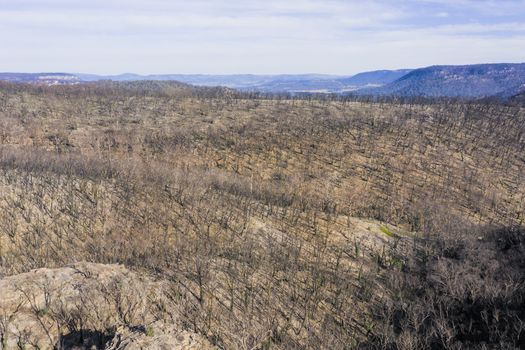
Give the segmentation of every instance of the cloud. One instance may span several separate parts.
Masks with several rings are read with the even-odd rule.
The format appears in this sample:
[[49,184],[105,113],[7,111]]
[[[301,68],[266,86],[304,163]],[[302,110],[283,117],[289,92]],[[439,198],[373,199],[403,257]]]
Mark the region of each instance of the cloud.
[[447,12],[438,12],[440,13],[436,13],[435,16],[441,18],[446,18],[450,17],[450,14]]
[[99,73],[115,73],[126,71],[141,73],[288,73],[311,72],[348,74],[367,69],[412,67],[432,64],[522,60],[525,55],[523,39],[525,32],[525,1],[418,0],[382,1],[307,0],[267,1],[157,0],[0,0],[0,43],[3,47],[0,62],[1,70],[34,71],[79,71]]

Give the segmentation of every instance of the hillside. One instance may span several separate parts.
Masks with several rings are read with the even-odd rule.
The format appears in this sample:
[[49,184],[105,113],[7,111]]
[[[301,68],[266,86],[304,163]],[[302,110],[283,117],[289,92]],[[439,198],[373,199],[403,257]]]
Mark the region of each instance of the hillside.
[[[518,106],[466,103],[368,103],[345,100],[257,98],[221,88],[198,88],[179,83],[146,81],[45,87],[0,83],[0,294],[15,297],[0,300],[0,344],[14,344],[19,348],[52,348],[61,339],[82,347],[96,340],[97,349],[135,341],[147,348],[158,348],[160,344],[203,344],[224,349],[384,349],[519,348],[525,346],[524,315],[525,243],[525,111]],[[74,281],[61,287],[60,281]]]
[[383,70],[368,72],[360,73],[348,78],[344,78],[339,80],[343,85],[358,88],[362,88],[372,86],[382,86],[393,82],[411,72],[413,70],[407,69],[400,70]]
[[517,89],[518,90],[513,89],[513,94],[510,98],[511,101],[525,104],[525,84],[522,85],[522,86]]
[[480,65],[452,66],[434,66],[415,70],[395,81],[383,87],[375,89],[367,89],[359,91],[360,94],[406,96],[449,97],[458,97],[477,98],[498,95],[502,97],[509,97],[515,94],[525,82],[525,64],[484,64]]
[[[340,88],[335,81],[339,76],[315,74],[291,75],[260,75],[248,74],[226,75],[186,74],[167,74],[149,75],[127,74],[109,76],[105,76],[82,74],[76,74],[82,81],[98,81],[102,80],[121,81],[140,81],[144,80],[161,81],[178,81],[198,86],[221,86],[239,89],[247,89],[271,92],[282,92],[297,89],[304,89],[306,85],[312,85],[316,83],[324,84],[322,83],[337,84],[332,88]],[[280,85],[287,83],[288,87],[280,87]]]

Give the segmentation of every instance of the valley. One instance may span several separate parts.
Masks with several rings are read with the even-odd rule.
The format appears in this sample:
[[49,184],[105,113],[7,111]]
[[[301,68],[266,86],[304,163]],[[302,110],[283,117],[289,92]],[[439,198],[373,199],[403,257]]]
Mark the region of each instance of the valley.
[[0,335],[2,346],[50,348],[64,344],[116,348],[117,338],[128,343],[227,349],[354,348],[364,349],[473,348],[480,346],[518,348],[525,344],[523,305],[525,192],[525,110],[518,105],[464,101],[366,101],[348,98],[265,98],[224,88],[199,88],[184,84],[147,81],[50,86],[3,84],[0,90],[0,292],[11,297],[0,300]]

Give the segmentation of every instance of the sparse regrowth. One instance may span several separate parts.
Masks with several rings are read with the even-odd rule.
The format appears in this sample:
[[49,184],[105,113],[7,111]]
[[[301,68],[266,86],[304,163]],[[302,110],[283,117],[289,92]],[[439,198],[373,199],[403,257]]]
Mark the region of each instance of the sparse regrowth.
[[383,225],[381,225],[380,228],[381,232],[382,232],[388,236],[393,238],[394,234],[387,226]]

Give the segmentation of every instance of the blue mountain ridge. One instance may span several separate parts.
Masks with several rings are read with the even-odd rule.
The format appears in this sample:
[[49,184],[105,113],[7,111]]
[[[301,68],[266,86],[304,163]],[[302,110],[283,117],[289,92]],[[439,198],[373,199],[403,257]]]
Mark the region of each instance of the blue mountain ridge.
[[382,70],[361,73],[351,76],[344,76],[317,74],[292,74],[270,75],[241,74],[233,75],[181,74],[169,74],[141,75],[130,73],[115,75],[74,74],[62,73],[0,73],[0,79],[13,82],[54,85],[61,84],[76,84],[88,82],[105,81],[127,82],[136,81],[176,81],[197,86],[222,86],[244,91],[252,91],[270,93],[331,93],[378,96],[394,96],[455,97],[478,98],[494,96],[502,98],[510,98],[525,91],[525,63],[500,63],[453,66],[432,66],[418,69]]
[[507,64],[488,64],[453,66],[434,66],[413,70],[397,80],[378,88],[358,90],[358,94],[365,95],[400,96],[451,97],[461,97],[478,98],[491,96],[510,97],[518,93],[525,83],[525,63],[515,64]]

